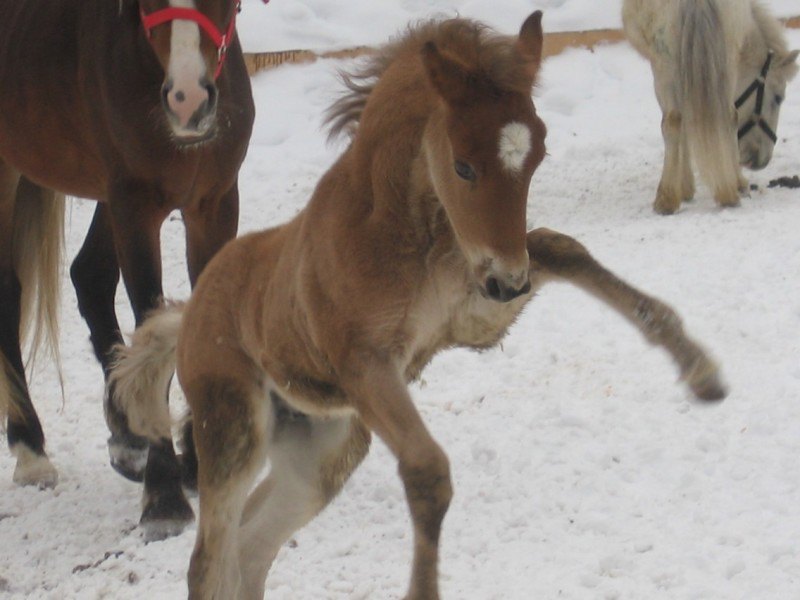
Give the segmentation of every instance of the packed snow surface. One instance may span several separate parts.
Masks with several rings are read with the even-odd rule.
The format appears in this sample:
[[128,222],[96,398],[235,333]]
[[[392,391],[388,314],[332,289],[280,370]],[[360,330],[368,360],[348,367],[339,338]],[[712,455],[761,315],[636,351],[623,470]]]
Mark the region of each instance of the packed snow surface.
[[[732,392],[725,402],[707,407],[692,400],[665,354],[651,347],[620,318],[573,287],[545,287],[499,348],[480,354],[454,350],[438,356],[411,391],[426,422],[451,459],[455,494],[441,537],[442,598],[472,600],[588,599],[800,600],[800,189],[768,188],[770,179],[800,174],[800,77],[787,90],[774,159],[766,170],[748,174],[756,187],[737,209],[719,210],[705,187],[673,217],[657,216],[651,208],[664,154],[650,68],[626,43],[589,50],[574,49],[545,61],[534,100],[548,128],[548,155],[532,180],[528,225],[550,227],[577,237],[606,265],[637,286],[673,304],[689,329],[720,360]],[[102,408],[102,377],[65,275],[61,341],[67,398],[63,401],[51,367],[34,374],[32,391],[61,480],[54,490],[21,489],[12,485],[13,457],[0,452],[0,597],[10,599],[169,599],[186,597],[185,575],[196,529],[168,541],[145,544],[138,528],[140,486],[124,480],[109,468]],[[369,457],[329,508],[283,548],[268,579],[267,596],[273,600],[343,600],[401,598],[409,576],[411,528],[395,463],[385,446],[376,441]],[[241,171],[242,233],[281,223],[299,211],[343,145],[326,146],[320,115],[341,89],[335,72],[353,63],[327,60],[260,73],[253,79],[258,115],[249,153]],[[331,49],[379,42],[416,19],[443,12],[484,19],[507,33],[515,33],[526,13],[543,8],[546,30],[618,27],[619,0],[462,1],[408,0],[347,2],[274,0],[268,5],[246,0],[240,26],[246,50],[301,48]],[[163,227],[165,290],[176,299],[188,296],[181,223],[176,215]],[[75,256],[88,226],[94,203],[75,199],[68,218],[68,257]],[[127,300],[120,288],[117,306],[127,332],[133,327]],[[799,12],[795,0],[769,2],[780,16]],[[800,31],[789,34],[792,47],[800,47]]]

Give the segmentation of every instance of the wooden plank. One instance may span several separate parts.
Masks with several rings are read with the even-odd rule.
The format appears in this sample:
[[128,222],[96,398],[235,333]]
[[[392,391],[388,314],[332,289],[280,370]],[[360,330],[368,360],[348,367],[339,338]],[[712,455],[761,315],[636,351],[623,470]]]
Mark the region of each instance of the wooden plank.
[[[299,64],[312,62],[320,58],[351,58],[369,54],[375,50],[365,45],[341,50],[317,53],[313,51],[298,49],[274,52],[254,53],[244,53],[249,73],[252,75],[262,70],[269,69],[285,64]],[[622,30],[600,29],[598,30],[555,32],[545,34],[543,53],[545,57],[559,54],[568,48],[581,47],[592,49],[599,44],[619,43],[625,39]],[[800,16],[782,19],[786,27],[800,29]]]

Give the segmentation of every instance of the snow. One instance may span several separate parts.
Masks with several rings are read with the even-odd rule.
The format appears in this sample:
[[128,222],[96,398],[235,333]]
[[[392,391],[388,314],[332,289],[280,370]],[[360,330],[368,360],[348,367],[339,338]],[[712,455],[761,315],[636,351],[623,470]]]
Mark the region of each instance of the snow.
[[[392,0],[343,2],[336,0],[273,0],[266,8],[261,0],[243,0],[243,11],[237,27],[245,48],[252,53],[294,49],[335,50],[357,46],[379,44],[407,23],[436,14],[474,18],[485,22],[501,31],[515,33],[526,16],[537,9],[543,10],[545,27],[549,32],[609,28],[621,28],[621,0]],[[763,2],[777,17],[799,16],[800,10],[796,0],[767,0]]]
[[[601,261],[634,284],[674,305],[689,329],[721,362],[732,392],[725,402],[707,407],[691,400],[669,360],[605,307],[567,285],[545,288],[499,348],[480,354],[454,350],[437,357],[412,392],[428,425],[451,459],[455,493],[442,535],[441,580],[443,598],[474,600],[583,599],[800,599],[800,470],[797,463],[800,446],[800,278],[800,191],[766,187],[771,179],[800,172],[800,76],[789,87],[778,131],[780,142],[769,168],[749,175],[758,188],[738,209],[719,211],[705,187],[672,218],[651,211],[663,150],[649,66],[625,44],[570,50],[545,62],[534,100],[548,128],[548,156],[533,178],[529,208],[530,226],[548,226],[579,238]],[[103,381],[65,276],[61,340],[67,398],[63,402],[51,367],[35,374],[32,390],[60,479],[55,490],[20,489],[11,484],[12,456],[0,452],[0,597],[11,599],[172,599],[186,596],[185,575],[196,528],[174,539],[145,545],[137,527],[140,488],[109,469],[101,402]],[[330,507],[283,548],[268,579],[267,597],[276,600],[399,598],[405,592],[411,556],[411,530],[394,460],[378,441],[370,455]],[[320,114],[340,89],[334,73],[351,62],[325,60],[261,73],[253,79],[258,112],[251,148],[241,173],[242,232],[277,224],[297,212],[342,145],[326,146]],[[543,7],[547,30],[619,26],[619,1],[461,2],[410,0],[349,2],[274,0],[268,7],[246,0],[241,25],[246,50],[260,50],[258,28],[263,26],[265,44],[322,49],[372,43],[432,11],[458,9],[462,15],[487,19],[511,34],[531,8]],[[170,297],[188,295],[180,221],[174,217],[163,227],[165,286]],[[69,215],[68,256],[75,256],[90,221],[93,203],[75,199]],[[127,301],[120,289],[117,307],[125,329],[132,327]],[[795,0],[769,2],[778,14],[790,14]],[[792,31],[790,45],[800,48],[800,32]]]

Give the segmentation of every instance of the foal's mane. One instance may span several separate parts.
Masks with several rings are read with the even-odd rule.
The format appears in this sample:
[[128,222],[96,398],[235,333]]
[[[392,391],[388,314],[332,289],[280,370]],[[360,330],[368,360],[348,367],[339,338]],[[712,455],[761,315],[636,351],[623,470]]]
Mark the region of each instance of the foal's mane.
[[340,71],[339,75],[347,90],[344,95],[333,103],[326,113],[324,123],[329,126],[329,141],[344,133],[352,137],[355,133],[368,98],[380,78],[395,60],[414,59],[419,56],[424,45],[428,42],[433,42],[441,52],[459,61],[475,80],[498,90],[521,93],[527,96],[530,92],[530,73],[523,57],[515,48],[510,37],[498,34],[485,25],[472,20],[456,18],[447,20],[433,19],[409,25],[404,32],[384,45],[361,66],[351,71]]

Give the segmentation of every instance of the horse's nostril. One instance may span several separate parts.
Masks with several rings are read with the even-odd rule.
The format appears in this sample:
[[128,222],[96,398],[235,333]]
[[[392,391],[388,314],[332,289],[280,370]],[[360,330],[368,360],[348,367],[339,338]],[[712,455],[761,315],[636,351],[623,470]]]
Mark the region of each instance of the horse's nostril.
[[208,96],[207,105],[210,111],[215,108],[217,102],[218,92],[216,85],[212,83],[208,83],[204,86]]

